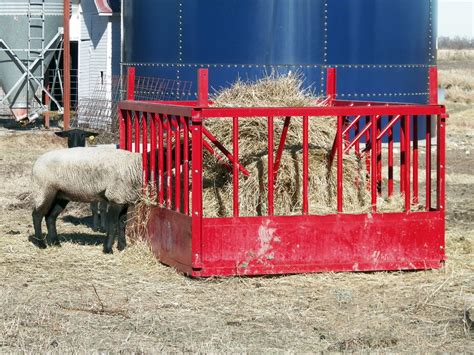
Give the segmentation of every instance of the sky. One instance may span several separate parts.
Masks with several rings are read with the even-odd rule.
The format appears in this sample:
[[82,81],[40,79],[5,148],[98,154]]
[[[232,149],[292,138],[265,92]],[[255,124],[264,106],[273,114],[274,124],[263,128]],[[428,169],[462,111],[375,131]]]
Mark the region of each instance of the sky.
[[460,37],[474,38],[474,0],[438,0],[438,36],[451,37],[459,36]]

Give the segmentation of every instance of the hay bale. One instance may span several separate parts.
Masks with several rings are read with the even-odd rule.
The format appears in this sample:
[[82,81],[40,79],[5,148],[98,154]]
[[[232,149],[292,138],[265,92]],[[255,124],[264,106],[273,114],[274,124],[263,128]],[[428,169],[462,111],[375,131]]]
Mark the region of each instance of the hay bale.
[[[239,201],[240,215],[245,216],[267,215],[268,203],[268,185],[267,181],[268,149],[267,117],[256,117],[254,118],[243,118],[239,120],[239,161],[250,173],[250,177],[239,176]],[[222,90],[213,97],[214,107],[295,107],[322,106],[326,103],[322,98],[316,97],[308,90],[303,89],[303,81],[297,74],[281,75],[273,74],[256,82],[237,81],[232,87]],[[335,165],[329,170],[328,158],[336,132],[336,117],[310,117],[308,128],[309,154],[309,180],[308,185],[309,212],[314,214],[336,213],[336,178]],[[290,123],[283,153],[274,188],[274,209],[276,215],[289,215],[302,214],[302,157],[303,123],[302,117],[292,117]],[[205,153],[203,157],[204,163],[204,213],[205,217],[232,216],[233,197],[232,175],[212,154]],[[346,154],[344,158],[344,204],[346,212],[364,211],[368,209],[369,196],[365,188],[365,179],[357,157]],[[209,119],[205,121],[205,126],[227,149],[232,150],[233,142],[233,128],[231,119]],[[284,125],[285,117],[274,117],[274,148],[276,152]]]
[[[298,75],[292,73],[281,76],[274,74],[254,82],[244,82],[239,80],[231,87],[223,90],[213,97],[213,106],[218,107],[314,107],[323,106],[325,102],[321,97],[316,97],[308,90],[303,89],[303,82]],[[267,117],[257,117],[255,118],[243,118],[239,120],[239,159],[244,165],[256,156],[266,154],[268,149]],[[321,147],[330,147],[334,139],[336,118],[332,117],[309,117],[309,144]],[[230,119],[209,119],[205,121],[205,126],[227,149],[231,150],[233,142],[233,128]],[[301,117],[293,117],[290,123],[286,140],[286,147],[301,146],[303,138],[303,121]],[[277,148],[284,125],[285,117],[274,117],[274,147]]]
[[[328,156],[328,150],[320,148],[309,149],[308,165],[309,169],[308,194],[309,214],[328,214],[337,212],[337,185],[335,164],[329,171]],[[277,173],[274,188],[274,215],[298,215],[302,213],[303,198],[302,171],[302,150],[295,151],[285,151],[282,157],[280,167]],[[266,215],[268,211],[268,155],[256,159],[245,167],[250,171],[250,177],[239,177],[239,200],[240,216],[253,216]],[[369,211],[370,206],[370,195],[365,186],[365,182],[359,160],[355,156],[345,155],[344,160],[344,213],[353,213]],[[222,187],[211,190],[205,188],[204,204],[213,206],[211,210],[219,216],[223,217],[232,215],[232,199],[233,187],[231,181]],[[216,208],[216,202],[220,207]]]

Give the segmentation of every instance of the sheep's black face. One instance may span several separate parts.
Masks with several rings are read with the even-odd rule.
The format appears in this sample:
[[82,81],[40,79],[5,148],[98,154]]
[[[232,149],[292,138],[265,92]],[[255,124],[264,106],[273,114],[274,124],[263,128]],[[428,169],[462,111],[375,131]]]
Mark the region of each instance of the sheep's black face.
[[67,137],[68,139],[68,148],[80,147],[84,147],[86,142],[86,138],[90,137],[91,136],[96,136],[99,134],[92,132],[90,132],[78,129],[71,129],[73,130],[57,132],[55,134],[61,137]]

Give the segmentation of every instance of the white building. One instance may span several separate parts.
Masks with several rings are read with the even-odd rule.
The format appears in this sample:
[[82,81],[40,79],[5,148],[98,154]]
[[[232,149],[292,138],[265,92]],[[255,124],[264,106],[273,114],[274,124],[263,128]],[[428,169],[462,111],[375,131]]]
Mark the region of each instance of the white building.
[[80,98],[92,96],[94,89],[101,81],[112,76],[120,74],[121,18],[120,16],[119,1],[95,0],[76,0],[72,10],[71,27],[71,42],[77,41],[78,49],[78,97]]

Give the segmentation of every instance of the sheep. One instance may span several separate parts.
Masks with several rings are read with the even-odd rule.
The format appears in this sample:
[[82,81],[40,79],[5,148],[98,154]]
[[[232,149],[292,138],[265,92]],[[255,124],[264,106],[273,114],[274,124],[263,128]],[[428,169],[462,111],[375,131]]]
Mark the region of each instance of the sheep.
[[[89,144],[99,134],[96,132],[88,131],[81,129],[75,128],[73,129],[65,130],[63,131],[55,132],[56,135],[63,138],[67,138],[68,148],[81,147],[86,147],[86,138],[89,139]],[[91,202],[90,207],[92,212],[93,222],[93,229],[97,231],[106,231],[106,220],[107,202]]]
[[[45,248],[49,245],[60,245],[56,229],[56,219],[70,201],[85,202],[99,202],[104,201],[109,204],[107,212],[107,237],[104,242],[103,253],[111,253],[116,234],[118,234],[118,249],[122,250],[126,247],[125,234],[125,217],[128,206],[139,201],[142,183],[142,159],[140,154],[117,149],[106,149],[94,147],[78,147],[67,149],[61,149],[48,152],[38,158],[33,167],[32,175],[33,185],[34,206],[32,215],[35,233],[33,242],[40,248]],[[45,217],[48,233],[45,242],[42,236],[41,226],[43,217]]]

